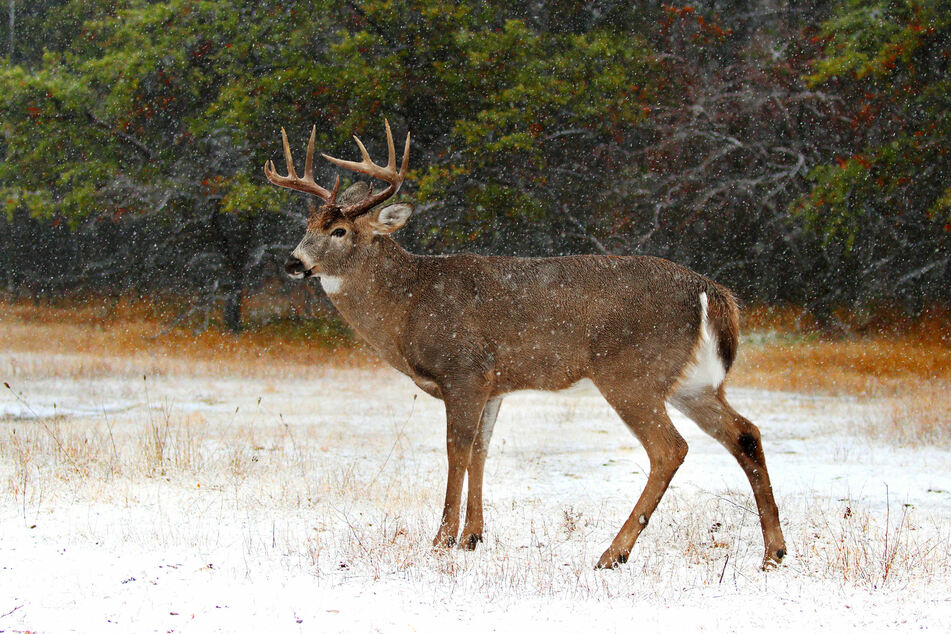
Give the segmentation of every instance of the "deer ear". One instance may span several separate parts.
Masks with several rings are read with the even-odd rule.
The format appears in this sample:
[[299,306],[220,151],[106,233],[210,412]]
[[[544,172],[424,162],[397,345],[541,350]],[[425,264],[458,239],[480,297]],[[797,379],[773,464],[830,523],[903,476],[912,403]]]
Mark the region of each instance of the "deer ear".
[[399,229],[405,225],[413,211],[413,205],[405,203],[400,203],[383,207],[377,214],[375,218],[369,221],[375,233],[380,234],[389,234]]

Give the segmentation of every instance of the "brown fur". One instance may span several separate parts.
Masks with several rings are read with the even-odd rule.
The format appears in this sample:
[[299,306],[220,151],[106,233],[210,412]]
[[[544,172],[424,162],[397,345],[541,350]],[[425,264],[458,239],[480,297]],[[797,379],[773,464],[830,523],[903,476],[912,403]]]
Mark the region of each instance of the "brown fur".
[[[577,256],[550,258],[481,257],[472,255],[420,256],[407,253],[388,236],[406,223],[412,208],[404,204],[371,210],[369,188],[354,184],[339,199],[308,180],[277,176],[270,164],[265,173],[276,184],[319,194],[327,202],[311,216],[306,234],[285,267],[290,275],[321,275],[329,296],[346,321],[392,366],[411,377],[421,389],[446,403],[448,474],[442,520],[433,544],[474,549],[483,537],[482,477],[492,431],[503,395],[520,389],[559,390],[589,378],[647,450],[651,466],[648,481],[627,521],[597,564],[607,568],[625,562],[686,454],[688,447],[666,414],[668,400],[729,449],[748,476],[757,502],[766,549],[764,564],[782,560],[785,546],[756,427],[733,410],[725,400],[707,335],[702,337],[703,294],[719,360],[727,371],[735,358],[738,334],[738,309],[728,290],[673,262],[653,257]],[[408,135],[401,172],[397,175],[391,133],[386,125],[390,158],[386,170],[372,163],[361,144],[363,163],[332,162],[388,180],[394,193],[406,172],[409,144]],[[464,527],[458,540],[462,487],[467,475],[469,483]],[[359,209],[358,215],[340,209]]]
[[[486,421],[486,404],[518,389],[561,390],[584,378],[591,379],[648,451],[652,465],[648,483],[630,518],[598,564],[609,567],[625,561],[686,453],[686,444],[666,416],[664,401],[670,400],[728,446],[750,475],[764,521],[765,561],[778,561],[785,548],[761,450],[754,455],[735,447],[741,433],[759,433],[745,418],[721,413],[728,405],[714,385],[702,394],[680,395],[675,387],[684,370],[695,359],[700,323],[699,294],[708,293],[710,323],[717,337],[717,349],[726,368],[735,359],[739,312],[729,291],[676,263],[653,257],[572,256],[555,258],[480,257],[471,255],[419,256],[407,253],[386,235],[366,239],[366,219],[350,223],[353,245],[343,262],[331,257],[324,272],[344,280],[341,289],[330,297],[346,321],[389,363],[412,378],[424,391],[446,402],[449,475],[443,517],[435,543],[473,548],[482,540],[481,478],[495,414]],[[466,471],[470,478],[465,528],[458,542],[460,500]]]

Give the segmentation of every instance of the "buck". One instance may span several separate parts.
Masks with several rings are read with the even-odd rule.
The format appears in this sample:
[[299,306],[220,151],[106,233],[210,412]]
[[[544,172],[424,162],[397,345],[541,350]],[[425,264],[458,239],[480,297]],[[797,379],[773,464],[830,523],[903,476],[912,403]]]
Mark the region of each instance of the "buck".
[[[381,191],[359,181],[340,193],[340,175],[330,192],[313,181],[315,126],[308,144],[303,178],[298,177],[283,127],[282,138],[288,176],[279,176],[272,161],[265,163],[265,174],[272,184],[315,195],[324,202],[310,214],[305,235],[286,263],[285,270],[293,278],[316,277],[343,318],[388,363],[411,378],[420,389],[445,403],[447,430],[448,473],[444,506],[434,546],[474,549],[483,538],[482,488],[485,459],[504,395],[523,390],[559,391],[590,380],[646,449],[651,464],[647,482],[631,514],[596,565],[605,569],[625,562],[686,455],[688,446],[669,419],[665,405],[668,401],[729,450],[750,480],[758,510],[765,547],[764,568],[782,561],[786,550],[757,427],[733,409],[724,396],[723,382],[737,351],[739,309],[728,289],[674,262],[647,256],[488,257],[471,255],[423,256],[407,253],[390,236],[409,220],[413,207],[405,203],[379,206],[399,191],[407,173],[411,135],[407,134],[401,164],[398,170],[392,133],[386,121],[387,166],[375,165],[361,141],[353,136],[362,156],[360,163],[322,156],[337,166],[387,183]],[[464,525],[459,535],[461,497],[466,476],[468,483]]]

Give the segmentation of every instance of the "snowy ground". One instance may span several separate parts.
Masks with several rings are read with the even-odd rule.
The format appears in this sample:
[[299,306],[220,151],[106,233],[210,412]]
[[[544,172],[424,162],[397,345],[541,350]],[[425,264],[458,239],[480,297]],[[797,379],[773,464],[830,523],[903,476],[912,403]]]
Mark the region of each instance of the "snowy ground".
[[477,552],[434,552],[429,548],[441,508],[445,474],[444,429],[442,406],[392,370],[301,369],[252,380],[191,372],[144,378],[132,362],[76,369],[75,359],[0,353],[0,378],[11,383],[0,395],[0,631],[79,632],[512,631],[535,627],[563,631],[638,631],[655,626],[677,626],[685,631],[951,630],[951,453],[932,449],[906,449],[870,440],[874,402],[730,389],[731,402],[759,425],[791,555],[784,567],[761,572],[762,543],[749,485],[729,454],[676,412],[671,414],[690,446],[688,457],[625,567],[597,572],[592,567],[630,511],[645,480],[646,455],[599,396],[516,395],[503,403],[486,472],[486,541]]

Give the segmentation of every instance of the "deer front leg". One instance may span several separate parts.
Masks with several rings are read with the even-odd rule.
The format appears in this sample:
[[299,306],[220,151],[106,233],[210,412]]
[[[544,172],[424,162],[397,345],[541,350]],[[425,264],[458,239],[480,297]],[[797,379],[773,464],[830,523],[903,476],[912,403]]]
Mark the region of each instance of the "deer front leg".
[[459,548],[473,551],[482,540],[483,524],[482,487],[485,462],[490,441],[501,402],[501,398],[495,398],[488,401],[483,410],[478,431],[474,440],[468,466],[468,475],[466,519],[459,544]]
[[450,547],[456,544],[459,526],[462,487],[482,413],[486,403],[485,390],[456,390],[444,397],[447,416],[447,441],[448,471],[445,502],[439,529],[433,541],[435,547]]

